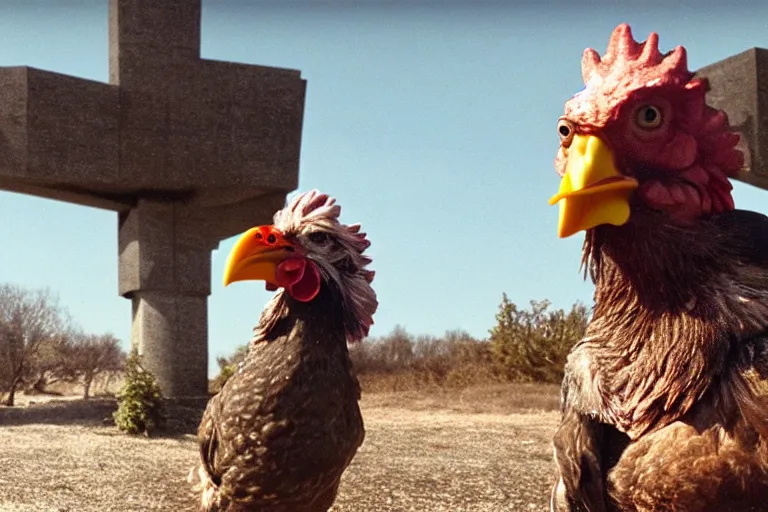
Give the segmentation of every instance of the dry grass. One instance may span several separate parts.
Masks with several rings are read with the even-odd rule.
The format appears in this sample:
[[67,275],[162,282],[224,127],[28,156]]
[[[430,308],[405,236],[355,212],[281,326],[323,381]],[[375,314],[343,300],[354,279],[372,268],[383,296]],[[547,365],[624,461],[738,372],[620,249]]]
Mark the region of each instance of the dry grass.
[[[344,476],[334,511],[546,511],[552,468],[550,441],[557,419],[557,395],[554,387],[502,385],[479,389],[367,394],[361,402],[367,430],[366,441]],[[65,401],[0,411],[0,511],[59,512],[196,511],[185,478],[195,460],[197,447],[191,434],[176,434],[156,439],[125,437],[102,421],[115,406],[109,400],[92,401]],[[194,421],[188,421],[175,430],[190,431]]]

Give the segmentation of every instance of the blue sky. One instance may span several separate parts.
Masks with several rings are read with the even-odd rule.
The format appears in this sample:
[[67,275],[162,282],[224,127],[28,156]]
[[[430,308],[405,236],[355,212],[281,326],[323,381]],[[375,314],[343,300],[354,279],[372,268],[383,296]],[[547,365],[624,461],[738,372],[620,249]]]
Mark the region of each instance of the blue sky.
[[[558,143],[555,126],[565,100],[580,89],[580,55],[587,46],[604,52],[610,32],[619,23],[629,21],[638,40],[657,30],[662,50],[684,43],[692,70],[754,46],[768,47],[768,3],[683,2],[670,7],[663,2],[552,3],[537,7],[530,3],[410,2],[232,2],[203,0],[203,57],[298,69],[308,81],[301,161],[300,189],[318,188],[338,198],[345,222],[361,222],[370,236],[380,305],[372,335],[384,334],[398,323],[415,333],[438,334],[457,327],[483,338],[492,324],[503,291],[516,303],[548,297],[559,308],[580,300],[590,303],[592,288],[578,273],[581,234],[563,241],[556,238],[557,209],[546,204],[559,185],[552,163]],[[111,331],[127,342],[130,329],[130,301],[117,296],[117,218],[113,213],[0,191],[0,281],[31,287],[51,287],[82,327],[95,332]],[[0,2],[0,66],[26,65],[107,82],[107,0]],[[213,255],[213,284],[209,314],[211,362],[249,339],[251,330],[269,296],[260,283],[239,283],[225,289],[220,285],[224,260],[235,239],[229,239]],[[768,213],[768,192],[736,183],[736,206]]]

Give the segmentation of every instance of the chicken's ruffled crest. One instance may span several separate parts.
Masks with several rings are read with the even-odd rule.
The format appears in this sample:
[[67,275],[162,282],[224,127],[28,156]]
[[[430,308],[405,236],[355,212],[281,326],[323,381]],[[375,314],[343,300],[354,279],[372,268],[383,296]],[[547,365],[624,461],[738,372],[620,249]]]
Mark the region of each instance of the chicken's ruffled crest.
[[[332,197],[314,189],[295,196],[288,205],[274,215],[274,226],[286,233],[300,232],[310,225],[319,226],[331,231],[359,253],[362,254],[371,244],[364,232],[360,232],[361,224],[345,225],[341,224],[339,220],[341,208]],[[371,272],[369,283],[373,278],[373,272]],[[370,264],[370,259],[366,258]]]
[[[348,342],[356,342],[368,335],[378,304],[375,291],[370,287],[376,273],[367,267],[373,260],[363,253],[372,245],[365,232],[361,232],[360,224],[344,225],[339,220],[341,208],[333,197],[315,190],[311,190],[296,196],[281,210],[274,215],[274,226],[289,235],[320,231],[324,231],[333,236],[344,249],[342,256],[351,266],[355,272],[340,271],[329,261],[317,261],[321,274],[337,283],[342,293],[345,311],[345,324]],[[255,339],[259,339],[269,330],[279,316],[285,313],[284,290],[279,290],[269,305],[265,310],[259,325],[255,330]]]

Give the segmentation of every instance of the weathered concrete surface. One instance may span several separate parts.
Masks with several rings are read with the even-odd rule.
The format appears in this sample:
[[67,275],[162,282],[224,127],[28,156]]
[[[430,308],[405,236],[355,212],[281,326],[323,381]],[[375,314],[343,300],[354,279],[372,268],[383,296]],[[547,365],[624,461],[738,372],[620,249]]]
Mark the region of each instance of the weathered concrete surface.
[[745,168],[738,179],[758,187],[768,189],[768,49],[753,48],[746,51],[717,62],[698,70],[696,74],[709,79],[710,89],[706,97],[711,106],[727,111],[732,128],[742,135],[740,146],[744,151],[746,159]]
[[207,297],[210,293],[210,257],[220,240],[237,234],[258,223],[269,222],[274,211],[283,206],[286,194],[297,187],[306,82],[299,71],[200,59],[201,0],[109,0],[109,84],[26,67],[0,68],[0,188],[119,212],[119,293],[133,301],[132,341],[158,378],[165,394],[170,397],[199,396],[207,393]]

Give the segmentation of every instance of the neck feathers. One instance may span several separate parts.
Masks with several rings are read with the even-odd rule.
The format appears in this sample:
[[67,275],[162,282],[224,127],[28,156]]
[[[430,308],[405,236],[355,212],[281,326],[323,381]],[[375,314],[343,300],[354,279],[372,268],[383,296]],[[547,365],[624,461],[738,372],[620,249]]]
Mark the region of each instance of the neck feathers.
[[[732,384],[749,364],[747,340],[768,328],[768,273],[762,270],[763,288],[755,288],[755,268],[743,264],[745,256],[731,252],[737,244],[713,222],[703,221],[690,228],[656,221],[645,224],[638,222],[621,227],[603,226],[590,231],[585,242],[584,261],[596,285],[594,314],[582,349],[589,350],[605,392],[604,416],[635,439],[650,429],[659,428],[683,416],[708,392],[718,394],[713,400],[727,400],[722,394],[734,390]],[[727,384],[712,388],[715,382]]]
[[310,302],[306,303],[293,300],[284,289],[278,290],[263,310],[259,322],[255,328],[252,343],[274,338],[276,334],[282,334],[280,327],[284,320],[293,318],[307,322],[316,331],[325,337],[332,338],[340,337],[346,342],[357,341],[367,334],[367,328],[370,324],[358,318],[360,314],[368,315],[368,322],[377,306],[376,296],[369,284],[362,279],[357,283],[360,289],[355,288],[352,294],[343,292],[341,288],[324,282],[318,296]]

